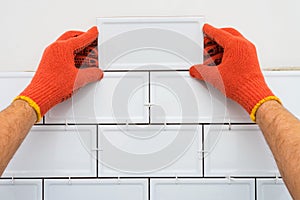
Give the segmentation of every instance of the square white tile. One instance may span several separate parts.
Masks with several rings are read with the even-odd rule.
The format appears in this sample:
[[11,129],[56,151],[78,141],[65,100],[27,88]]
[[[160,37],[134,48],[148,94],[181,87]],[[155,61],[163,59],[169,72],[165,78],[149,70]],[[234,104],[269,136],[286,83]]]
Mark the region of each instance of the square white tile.
[[231,131],[228,125],[212,125],[210,126],[205,126],[204,131],[204,149],[206,152],[204,162],[204,175],[209,176],[274,176],[279,174],[274,158],[258,126],[254,125],[231,125]]
[[202,63],[203,47],[203,38],[202,27],[205,21],[204,17],[198,16],[196,17],[134,17],[112,18],[97,18],[97,24],[99,32],[98,43],[100,67],[103,69],[116,70],[125,69],[129,70],[133,69],[137,70],[142,69],[187,69],[194,64]]
[[11,180],[7,179],[4,179],[0,180],[0,199],[5,200],[42,200],[42,182],[41,180],[17,179]]
[[151,125],[147,126],[99,126],[99,170],[99,176],[150,176],[195,176],[199,177],[202,176],[202,164],[201,149],[202,135],[201,126],[185,125],[169,125],[165,126],[161,125]]
[[5,177],[54,177],[62,176],[66,177],[73,176],[87,176],[96,177],[96,152],[94,151],[96,148],[96,126],[34,126],[10,162],[3,175]]
[[148,84],[149,76],[149,72],[104,72],[104,78],[99,82],[91,84],[81,89],[70,99],[58,105],[49,111],[45,118],[45,123],[63,123],[67,122],[76,123],[132,123],[145,123],[149,121],[148,112],[149,114],[149,109],[146,105],[149,101],[149,88]]
[[86,179],[68,180],[64,179],[57,180],[54,179],[50,180],[45,180],[45,200],[80,200],[84,199],[93,200],[105,199],[114,200],[147,200],[148,194],[148,184],[146,179],[107,179],[99,180],[94,179],[90,180]]
[[222,200],[226,199],[235,200],[255,200],[255,195],[254,180],[248,179],[234,179],[230,181],[223,179],[160,179],[151,179],[151,187],[150,200],[180,200],[184,199],[193,200],[207,199],[212,200]]
[[292,198],[289,193],[282,179],[277,179],[279,180],[273,179],[257,179],[257,200],[292,200]]

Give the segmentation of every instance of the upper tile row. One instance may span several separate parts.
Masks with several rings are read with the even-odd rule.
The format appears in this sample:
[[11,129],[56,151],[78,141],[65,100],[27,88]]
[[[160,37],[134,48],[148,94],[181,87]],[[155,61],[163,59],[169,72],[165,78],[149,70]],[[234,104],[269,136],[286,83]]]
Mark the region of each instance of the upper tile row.
[[[81,89],[70,99],[58,105],[52,109],[45,115],[45,123],[149,123],[156,122],[163,123],[167,122],[182,123],[189,123],[193,122],[202,123],[219,123],[230,122],[246,123],[251,122],[247,113],[236,103],[226,98],[218,91],[205,83],[194,79],[190,77],[187,71],[166,71],[162,72],[105,72],[104,78],[100,82],[91,84]],[[298,117],[300,116],[300,106],[297,101],[300,97],[299,93],[293,92],[300,83],[300,71],[273,71],[271,72],[264,72],[265,78],[268,84],[273,91],[282,101],[285,107]],[[31,80],[33,73],[21,72],[23,73],[0,73],[0,90],[3,91],[0,95],[2,102],[0,109],[4,109],[16,95],[20,93]]]

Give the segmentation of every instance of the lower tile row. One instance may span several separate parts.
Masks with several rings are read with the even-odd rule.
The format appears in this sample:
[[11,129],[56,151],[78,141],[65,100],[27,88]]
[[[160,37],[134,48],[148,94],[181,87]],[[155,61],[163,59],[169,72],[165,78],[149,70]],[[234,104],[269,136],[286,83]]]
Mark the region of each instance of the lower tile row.
[[94,200],[98,199],[121,200],[180,200],[184,199],[195,200],[205,199],[216,200],[221,200],[225,199],[238,200],[242,199],[245,200],[285,200],[292,199],[289,194],[282,180],[280,179],[207,179],[165,179],[161,178],[153,179],[126,179],[47,179],[43,180],[39,179],[17,179],[13,180],[5,179],[0,180],[0,199],[11,200],[80,200],[85,199]]
[[257,125],[230,125],[204,125],[141,125],[137,126],[129,125],[35,125],[32,129],[4,172],[3,177],[131,177],[173,177],[177,176],[194,177],[225,177],[229,176],[244,177],[274,177],[280,175],[273,157]]

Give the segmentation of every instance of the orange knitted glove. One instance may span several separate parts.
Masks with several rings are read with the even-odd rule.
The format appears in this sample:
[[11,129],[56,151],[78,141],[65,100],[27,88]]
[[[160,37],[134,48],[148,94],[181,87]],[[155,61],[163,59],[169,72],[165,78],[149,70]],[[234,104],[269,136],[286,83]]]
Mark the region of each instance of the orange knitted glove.
[[[224,50],[220,63],[216,63],[217,66],[211,66],[213,58],[202,65],[201,64],[190,67],[190,75],[198,79],[206,81],[218,89],[226,96],[232,99],[238,103],[250,114],[250,118],[255,122],[255,115],[258,108],[266,101],[273,100],[280,101],[272,92],[267,85],[265,81],[259,65],[255,46],[237,31],[231,28],[221,29],[214,28],[212,25],[205,24],[203,28],[204,33],[213,41],[217,42]],[[210,62],[210,66],[206,64]],[[218,55],[220,58],[220,51]]]
[[37,115],[37,121],[39,121],[46,112],[54,106],[72,96],[73,92],[87,84],[101,79],[103,76],[102,70],[96,67],[85,67],[82,69],[75,68],[75,62],[74,60],[77,53],[82,54],[82,51],[96,40],[98,36],[98,32],[96,27],[93,27],[86,32],[74,31],[69,31],[60,36],[56,41],[46,48],[43,55],[37,71],[34,76],[31,82],[21,94],[15,98],[15,100],[19,99],[27,101],[31,107],[33,107]]

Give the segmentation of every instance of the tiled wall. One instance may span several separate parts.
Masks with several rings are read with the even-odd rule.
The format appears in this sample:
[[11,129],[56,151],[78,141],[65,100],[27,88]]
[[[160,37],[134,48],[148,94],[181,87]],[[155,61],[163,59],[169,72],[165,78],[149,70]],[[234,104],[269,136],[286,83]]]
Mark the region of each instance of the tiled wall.
[[[174,71],[161,71],[144,70],[140,71],[116,71],[106,72],[103,80],[83,88],[70,99],[58,105],[48,112],[41,122],[34,126],[7,168],[0,181],[0,199],[11,200],[53,200],[66,199],[155,200],[210,199],[214,200],[229,199],[270,200],[291,199],[281,179],[273,157],[258,127],[250,121],[248,116],[242,108],[234,102],[223,97],[219,92],[207,85],[190,77],[187,70]],[[285,72],[263,72],[273,92],[280,97],[287,108],[299,117],[300,107],[297,101],[300,95],[290,88],[296,88],[300,82],[300,72],[295,71]],[[1,109],[5,108],[10,102],[30,81],[34,73],[24,72],[22,73],[0,73],[0,80],[1,100]]]

